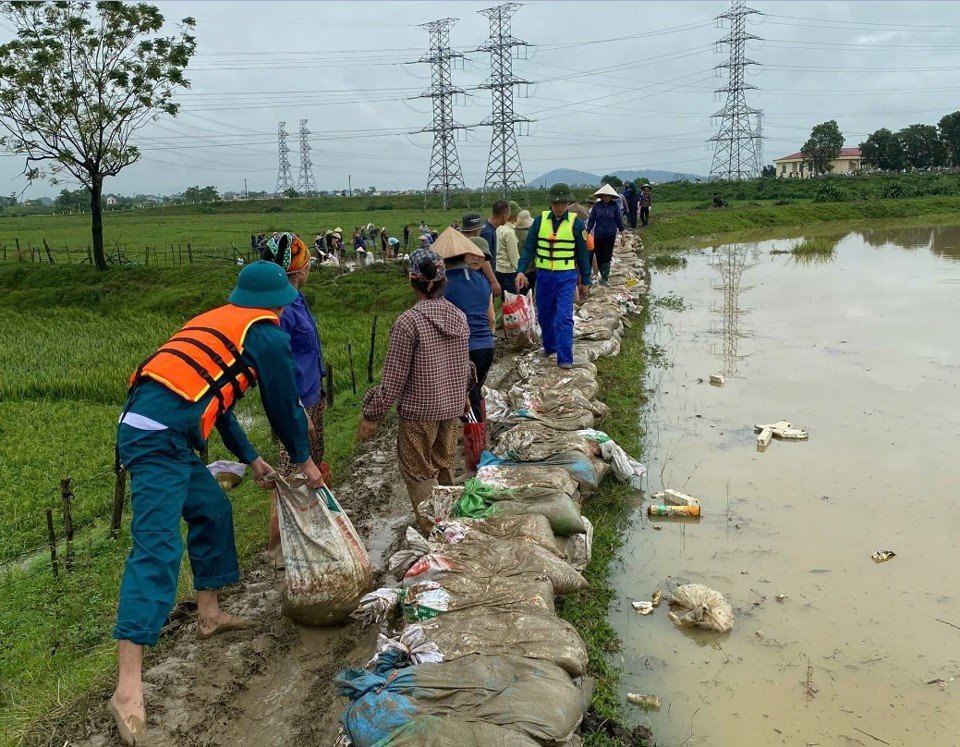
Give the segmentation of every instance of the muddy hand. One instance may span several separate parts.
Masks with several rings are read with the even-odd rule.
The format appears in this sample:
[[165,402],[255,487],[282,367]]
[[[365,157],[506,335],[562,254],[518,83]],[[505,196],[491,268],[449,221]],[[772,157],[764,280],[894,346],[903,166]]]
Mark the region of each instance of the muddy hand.
[[275,472],[274,468],[265,461],[262,457],[258,457],[254,462],[249,463],[253,473],[254,479],[258,487],[269,490],[275,487],[272,479],[269,479]]
[[369,421],[363,418],[360,422],[358,429],[358,436],[361,441],[367,441],[376,433],[377,427],[377,421]]

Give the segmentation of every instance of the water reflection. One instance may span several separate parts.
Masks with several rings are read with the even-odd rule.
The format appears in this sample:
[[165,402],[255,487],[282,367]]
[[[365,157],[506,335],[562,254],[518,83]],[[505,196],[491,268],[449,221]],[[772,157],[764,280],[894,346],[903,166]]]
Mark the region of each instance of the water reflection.
[[[740,293],[750,288],[741,286],[742,276],[746,268],[754,266],[759,252],[758,243],[742,243],[726,245],[716,248],[711,256],[711,265],[719,274],[721,280],[712,284],[713,289],[720,291],[721,301],[712,303],[711,311],[720,316],[720,323],[712,325],[711,331],[719,340],[719,344],[711,343],[711,352],[721,358],[722,362],[721,374],[726,377],[737,376],[738,364],[745,356],[738,355],[739,338],[746,336],[740,329],[740,317],[749,312],[740,308]],[[753,259],[748,261],[748,255],[752,255]]]
[[876,248],[891,244],[909,250],[926,248],[938,256],[960,261],[960,225],[943,225],[945,226],[927,227],[885,228],[864,230],[859,233],[865,243]]

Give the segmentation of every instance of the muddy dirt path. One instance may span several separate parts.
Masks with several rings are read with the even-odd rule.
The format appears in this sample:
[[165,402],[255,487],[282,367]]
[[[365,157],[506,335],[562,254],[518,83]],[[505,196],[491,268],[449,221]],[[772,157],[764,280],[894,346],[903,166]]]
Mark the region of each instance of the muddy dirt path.
[[[313,629],[296,625],[279,614],[282,573],[261,561],[245,575],[241,587],[223,602],[226,610],[258,622],[260,626],[256,633],[233,633],[202,642],[195,639],[196,623],[188,623],[145,672],[144,679],[151,747],[215,747],[231,745],[330,745],[336,738],[338,718],[345,704],[331,684],[336,671],[346,666],[366,664],[374,647],[376,630],[362,631],[355,625],[330,629]],[[408,525],[411,514],[406,492],[395,468],[395,427],[385,429],[354,458],[350,477],[337,487],[336,496],[352,514],[355,525],[364,538],[374,569],[382,569],[401,531]],[[121,744],[105,705],[92,710],[82,734],[52,734],[49,743],[65,747],[103,747]]]

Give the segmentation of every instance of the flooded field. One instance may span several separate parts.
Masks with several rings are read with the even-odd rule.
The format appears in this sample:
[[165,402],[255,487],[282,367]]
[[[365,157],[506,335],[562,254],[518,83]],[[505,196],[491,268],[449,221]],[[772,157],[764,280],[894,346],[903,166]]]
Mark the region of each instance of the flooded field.
[[[618,600],[610,619],[622,639],[623,691],[660,695],[660,711],[632,710],[631,718],[651,726],[661,746],[708,745],[715,747],[901,745],[905,747],[960,746],[960,351],[960,225],[851,234],[839,240],[831,260],[805,262],[773,251],[789,249],[792,240],[721,246],[687,254],[687,268],[653,274],[652,293],[675,298],[659,308],[650,339],[663,348],[664,366],[652,369],[646,386],[656,390],[648,414],[648,492],[672,487],[700,498],[704,516],[698,520],[650,520],[638,505],[624,548]],[[721,592],[733,606],[737,624],[729,634],[680,632],[667,620],[665,603],[650,616],[639,616],[629,604],[678,581],[701,582]],[[782,420],[809,431],[808,442],[774,441],[764,453],[757,453],[753,425]],[[876,550],[893,550],[897,556],[880,564],[870,558]],[[708,384],[711,373],[726,377],[723,388]]]

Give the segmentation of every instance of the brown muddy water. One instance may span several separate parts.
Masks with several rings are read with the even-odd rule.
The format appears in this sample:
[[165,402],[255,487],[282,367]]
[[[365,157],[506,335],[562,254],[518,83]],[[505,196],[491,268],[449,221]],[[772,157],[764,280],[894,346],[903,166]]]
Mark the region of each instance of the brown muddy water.
[[[646,385],[654,390],[648,413],[648,492],[672,487],[701,498],[701,520],[649,520],[638,505],[624,549],[617,605],[609,616],[622,640],[622,691],[660,695],[663,705],[658,712],[629,711],[633,720],[650,725],[660,746],[709,745],[716,747],[896,745],[960,747],[960,627],[960,597],[960,329],[960,226],[849,234],[839,241],[832,262],[800,264],[788,255],[770,255],[792,244],[784,240],[722,246],[688,254],[685,270],[653,273],[652,294],[682,298],[684,311],[660,306],[650,331],[652,341],[663,348],[665,365],[652,368]],[[703,583],[721,592],[733,606],[737,622],[730,634],[680,632],[668,620],[666,603],[649,616],[639,616],[629,605],[679,581]],[[756,452],[753,425],[785,419],[809,432],[809,442],[774,441],[764,454]],[[881,564],[870,559],[875,550],[893,550],[897,556]],[[727,377],[722,389],[708,384],[711,373]]]

